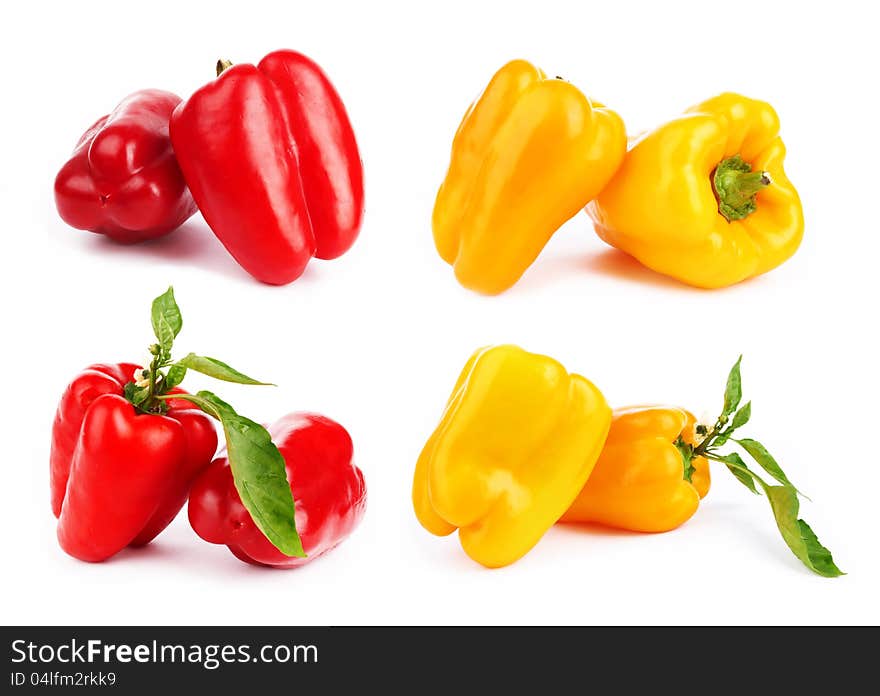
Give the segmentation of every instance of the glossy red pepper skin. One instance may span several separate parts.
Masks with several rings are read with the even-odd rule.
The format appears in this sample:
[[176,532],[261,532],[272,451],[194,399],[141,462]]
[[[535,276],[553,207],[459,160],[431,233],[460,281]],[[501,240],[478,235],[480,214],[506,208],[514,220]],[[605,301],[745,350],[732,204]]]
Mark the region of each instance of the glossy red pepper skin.
[[171,522],[184,504],[193,479],[209,465],[217,447],[217,434],[211,419],[184,400],[170,400],[167,415],[139,414],[123,395],[124,387],[138,367],[134,363],[92,365],[74,379],[63,394],[53,424],[50,464],[50,484],[53,512],[58,518],[58,539],[63,549],[77,559],[94,562],[105,560],[124,548],[148,543]]
[[182,101],[175,94],[158,90],[142,90],[127,97],[109,114],[98,120],[79,140],[72,155],[57,175],[54,186],[56,207],[63,220],[73,227],[102,234],[121,243],[132,243],[160,237],[174,230],[197,211],[173,152],[169,135],[169,121],[174,108]]
[[279,568],[293,568],[309,562],[336,546],[350,534],[362,519],[366,506],[366,488],[362,472],[353,462],[353,446],[350,436],[342,426],[328,418],[314,414],[294,413],[281,418],[268,429],[285,460],[287,476],[295,500],[296,524],[307,558],[288,557],[273,546],[256,526],[240,499],[226,457],[220,457],[198,477],[191,489],[188,510],[191,525],[198,535],[210,543],[225,544],[236,557],[248,563]]
[[357,143],[344,105],[328,78],[312,60],[294,51],[283,50],[268,54],[258,65],[235,64],[174,109],[170,129],[174,149],[194,197],[211,229],[241,266],[258,280],[270,284],[287,284],[300,276],[311,258],[334,259],[352,247],[360,229],[364,207],[363,173]]

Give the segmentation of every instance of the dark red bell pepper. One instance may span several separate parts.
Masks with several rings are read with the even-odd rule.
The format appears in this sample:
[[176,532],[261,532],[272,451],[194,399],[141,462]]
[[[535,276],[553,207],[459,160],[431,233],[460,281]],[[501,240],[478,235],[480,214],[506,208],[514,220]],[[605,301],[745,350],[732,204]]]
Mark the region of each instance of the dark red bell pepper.
[[[64,392],[54,421],[50,459],[52,509],[59,518],[58,538],[63,550],[78,559],[95,562],[105,560],[127,546],[147,544],[171,522],[185,502],[191,483],[197,474],[209,465],[217,447],[217,435],[211,419],[187,401],[170,399],[165,415],[140,413],[123,395],[125,386],[141,368],[128,362],[114,365],[93,365],[74,379]],[[184,394],[183,390],[176,389],[171,392]]]
[[174,230],[196,212],[196,206],[188,190],[172,149],[169,134],[169,118],[181,99],[172,93],[158,90],[144,90],[132,94],[120,103],[112,113],[101,118],[80,137],[71,157],[57,175],[54,186],[56,207],[63,220],[73,227],[103,234],[119,242],[131,243],[159,237]]
[[280,552],[257,527],[242,503],[226,457],[217,458],[196,480],[191,489],[188,510],[190,522],[197,534],[208,542],[226,545],[235,556],[248,563],[281,568],[291,568],[305,564],[336,546],[350,534],[362,519],[366,505],[366,488],[362,472],[353,462],[353,446],[350,436],[341,425],[323,416],[305,413],[294,413],[281,418],[268,430],[285,461],[287,478],[294,496],[296,525],[306,554],[306,558],[290,557]]
[[218,63],[219,78],[203,87],[175,109],[169,128],[174,149],[193,196],[208,224],[239,264],[258,280],[271,284],[287,284],[300,276],[311,258],[334,259],[349,249],[357,237],[362,220],[364,196],[362,166],[353,130],[341,99],[320,67],[301,53],[283,50],[268,54],[258,65]]

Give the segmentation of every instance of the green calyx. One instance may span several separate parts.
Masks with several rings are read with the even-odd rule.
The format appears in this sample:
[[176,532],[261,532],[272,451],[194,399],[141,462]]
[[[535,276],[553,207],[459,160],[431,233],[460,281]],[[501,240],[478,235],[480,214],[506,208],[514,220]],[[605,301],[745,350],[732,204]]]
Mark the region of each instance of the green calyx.
[[124,397],[131,402],[140,413],[159,415],[166,413],[168,409],[167,404],[161,399],[173,385],[169,385],[167,375],[163,370],[167,363],[163,359],[160,348],[158,344],[152,344],[149,349],[152,358],[147,367],[139,369],[133,376],[134,381],[126,384],[124,390]]
[[[824,577],[834,577],[844,574],[834,563],[830,551],[822,545],[808,524],[798,517],[800,493],[765,446],[756,440],[733,435],[737,430],[749,422],[751,415],[751,401],[739,406],[742,400],[741,355],[728,375],[722,411],[712,426],[699,424],[695,428],[697,443],[686,443],[680,436],[674,444],[682,454],[684,479],[690,481],[694,470],[693,460],[699,457],[724,464],[735,478],[757,496],[763,492],[768,499],[778,528],[789,549],[807,568]],[[774,482],[769,482],[748,466],[742,455],[735,451],[722,452],[718,449],[729,442],[735,444],[757,464]]]
[[716,168],[712,177],[714,193],[718,202],[719,213],[729,222],[744,219],[757,210],[757,205],[756,201],[757,193],[772,183],[768,173],[761,171],[752,171],[752,166],[739,155],[735,155],[721,161]]
[[680,435],[673,444],[679,451],[682,457],[683,467],[683,479],[688,482],[692,482],[692,477],[695,470],[693,463],[695,449],[693,445],[685,442]]

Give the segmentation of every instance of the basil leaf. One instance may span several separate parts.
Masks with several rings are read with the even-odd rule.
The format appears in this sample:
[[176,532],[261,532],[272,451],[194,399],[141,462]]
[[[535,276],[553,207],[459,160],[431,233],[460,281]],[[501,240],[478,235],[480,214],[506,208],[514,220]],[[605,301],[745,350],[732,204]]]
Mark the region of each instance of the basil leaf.
[[779,530],[785,542],[793,553],[807,568],[824,577],[835,577],[845,574],[835,565],[830,551],[821,544],[813,531],[804,520],[798,519],[799,503],[796,492],[791,486],[764,486],[764,491],[768,498]]
[[175,300],[172,286],[164,293],[153,300],[151,311],[151,319],[154,332],[164,357],[170,355],[171,348],[174,340],[182,328],[182,317],[178,306]]
[[795,488],[774,458],[761,443],[752,439],[744,438],[736,441],[761,467],[777,481],[782,484]]
[[179,361],[177,364],[214,378],[219,380],[241,384],[254,385],[269,385],[270,383],[261,382],[245,375],[219,360],[190,353]]
[[287,556],[306,557],[295,523],[295,505],[289,482],[286,477],[285,460],[264,427],[236,413],[232,407],[211,392],[201,391],[196,394],[177,394],[172,397],[191,401],[207,413],[220,420],[225,434],[228,460],[236,488],[245,507],[258,527],[272,544]]
[[730,471],[740,482],[756,495],[759,494],[755,484],[754,477],[751,475],[747,466],[739,454],[735,452],[723,455],[717,455],[717,459],[727,464]]
[[164,388],[169,389],[173,388],[181,384],[185,377],[187,370],[186,366],[176,363],[170,367],[164,380]]
[[740,356],[735,364],[730,371],[728,377],[725,391],[722,418],[727,418],[735,411],[741,400],[742,394],[740,367],[742,356]]
[[751,403],[749,400],[743,407],[738,410],[734,416],[729,430],[732,431],[746,424],[750,420],[751,412]]

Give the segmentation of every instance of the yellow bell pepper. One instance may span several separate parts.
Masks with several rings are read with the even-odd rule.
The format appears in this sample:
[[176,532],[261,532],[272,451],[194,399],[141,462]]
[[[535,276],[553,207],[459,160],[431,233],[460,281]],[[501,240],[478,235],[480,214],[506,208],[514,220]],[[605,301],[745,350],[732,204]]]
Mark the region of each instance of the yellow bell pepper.
[[575,215],[603,188],[621,163],[627,146],[624,124],[617,114],[590,100],[575,87],[559,78],[548,79],[540,69],[523,60],[514,60],[500,69],[465,115],[454,138],[449,168],[438,194],[433,213],[433,231],[436,248],[443,259],[454,267],[455,275],[464,287],[488,294],[498,294],[514,285],[560,226]]
[[[781,536],[794,555],[810,570],[825,577],[835,577],[843,574],[809,525],[799,517],[799,492],[776,460],[761,442],[741,436],[738,431],[751,420],[752,401],[742,404],[741,356],[729,372],[724,394],[722,411],[713,423],[696,423],[692,414],[681,408],[666,406],[631,407],[615,411],[607,439],[592,473],[581,492],[559,521],[566,522],[595,522],[623,529],[644,532],[665,532],[678,526],[692,517],[710,487],[709,461],[725,465],[740,483],[756,494],[763,492],[768,500]],[[761,473],[750,467],[739,452],[721,449],[734,443],[760,467]]]
[[716,288],[730,285],[774,269],[794,254],[802,239],[804,224],[801,201],[783,169],[785,147],[779,136],[779,119],[770,104],[728,92],[693,107],[686,114],[637,139],[631,146],[620,169],[588,209],[601,239],[634,257],[649,268],[701,288]]
[[687,464],[678,442],[694,446],[696,420],[690,412],[675,407],[646,406],[616,409],[605,445],[591,475],[580,493],[562,518],[562,522],[592,522],[627,530],[645,532],[665,532],[680,526],[696,512],[700,501],[708,492],[711,480],[708,460],[702,456],[688,458]]
[[599,455],[611,422],[611,411],[600,391],[581,375],[569,374],[561,364],[547,356],[530,353],[512,345],[480,349],[470,358],[459,377],[440,423],[421,452],[415,471],[412,496],[416,516],[425,529],[441,537],[458,530],[462,548],[474,560],[490,568],[509,565],[527,553],[567,509],[583,487]]

